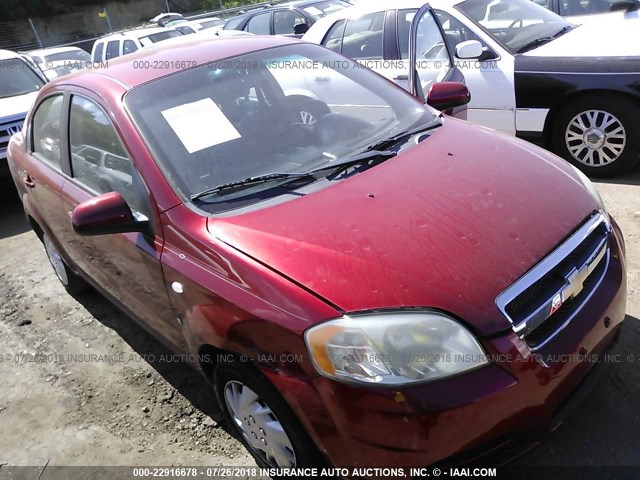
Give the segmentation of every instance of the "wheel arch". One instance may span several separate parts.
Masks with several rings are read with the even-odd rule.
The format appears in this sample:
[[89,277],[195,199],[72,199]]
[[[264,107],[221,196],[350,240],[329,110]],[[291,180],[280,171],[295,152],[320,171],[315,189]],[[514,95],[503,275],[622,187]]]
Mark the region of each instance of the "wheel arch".
[[601,95],[608,95],[615,96],[624,100],[631,101],[640,107],[640,97],[629,92],[614,90],[603,88],[594,88],[590,89],[578,90],[568,94],[555,104],[551,108],[547,114],[544,125],[543,133],[545,145],[552,146],[552,134],[554,126],[554,122],[558,113],[569,104],[579,99],[592,96]]

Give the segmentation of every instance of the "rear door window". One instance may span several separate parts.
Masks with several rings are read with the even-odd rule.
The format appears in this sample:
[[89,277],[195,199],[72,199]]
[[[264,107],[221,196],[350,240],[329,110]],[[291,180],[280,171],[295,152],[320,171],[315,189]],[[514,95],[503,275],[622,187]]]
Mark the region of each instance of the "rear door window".
[[361,16],[359,19],[348,20],[344,34],[342,49],[342,53],[347,56],[354,59],[381,59],[383,56],[383,32],[385,13],[384,11]]
[[117,58],[120,54],[119,50],[120,46],[120,44],[119,40],[113,40],[108,42],[106,50],[106,60],[109,60],[113,58]]

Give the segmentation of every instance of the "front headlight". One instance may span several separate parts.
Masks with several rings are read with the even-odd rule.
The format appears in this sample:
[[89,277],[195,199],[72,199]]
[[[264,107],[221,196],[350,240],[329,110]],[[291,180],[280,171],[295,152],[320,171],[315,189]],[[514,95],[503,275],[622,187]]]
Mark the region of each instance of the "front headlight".
[[324,376],[345,382],[382,385],[403,385],[437,379],[473,369],[488,363],[488,359],[479,343],[468,330],[455,320],[435,312],[393,312],[360,315],[333,320],[310,328],[305,334],[305,341],[316,369]]

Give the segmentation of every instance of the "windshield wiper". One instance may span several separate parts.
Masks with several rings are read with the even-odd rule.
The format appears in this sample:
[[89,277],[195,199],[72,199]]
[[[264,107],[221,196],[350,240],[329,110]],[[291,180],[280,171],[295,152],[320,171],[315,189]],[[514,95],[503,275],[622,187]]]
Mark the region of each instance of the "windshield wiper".
[[191,201],[198,200],[204,197],[225,192],[241,190],[255,185],[272,182],[280,182],[284,181],[280,186],[301,178],[315,179],[317,174],[327,170],[332,170],[328,177],[337,175],[340,172],[351,166],[371,162],[375,160],[385,160],[393,157],[398,154],[393,151],[368,150],[335,162],[329,163],[306,172],[276,173],[272,173],[251,177],[241,180],[232,182],[196,193],[190,196]]
[[385,139],[377,143],[370,146],[366,151],[381,150],[389,148],[420,133],[428,131],[441,126],[443,121],[438,116],[437,118],[427,123],[406,131],[400,133],[390,138]]
[[568,25],[563,27],[557,32],[554,35],[537,38],[521,47],[515,53],[523,53],[534,48],[551,41],[557,38],[572,29],[573,27],[572,25]]
[[251,177],[241,180],[232,182],[196,193],[190,196],[190,200],[197,200],[207,196],[217,194],[222,192],[235,191],[241,190],[258,184],[280,181],[286,181],[282,184],[288,183],[287,180],[293,180],[308,177],[314,177],[310,171],[309,173],[273,173]]
[[388,150],[383,151],[375,149],[376,150],[367,150],[363,152],[322,166],[312,170],[307,174],[314,174],[329,170],[333,170],[329,175],[329,177],[334,176],[351,166],[367,163],[377,160],[381,160],[383,161],[396,156],[396,152]]

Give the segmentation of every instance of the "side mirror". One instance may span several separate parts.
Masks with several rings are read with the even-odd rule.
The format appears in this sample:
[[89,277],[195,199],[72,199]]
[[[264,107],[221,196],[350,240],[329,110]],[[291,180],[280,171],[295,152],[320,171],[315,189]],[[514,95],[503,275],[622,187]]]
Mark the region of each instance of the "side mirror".
[[77,205],[73,211],[71,219],[74,231],[80,235],[87,236],[147,231],[149,225],[149,221],[140,221],[135,218],[131,210],[119,192],[109,192],[96,197]]
[[457,58],[462,59],[479,59],[483,53],[483,49],[482,45],[479,41],[475,40],[469,40],[460,43],[456,45],[455,50]]
[[299,23],[294,26],[294,34],[297,35],[303,35],[308,31],[310,27],[307,23]]
[[466,85],[460,82],[436,82],[431,85],[427,98],[427,104],[438,110],[448,110],[457,107],[463,106],[469,103],[471,98],[470,93]]
[[619,0],[614,2],[610,6],[610,11],[620,11],[629,12],[636,11],[640,10],[640,0]]

